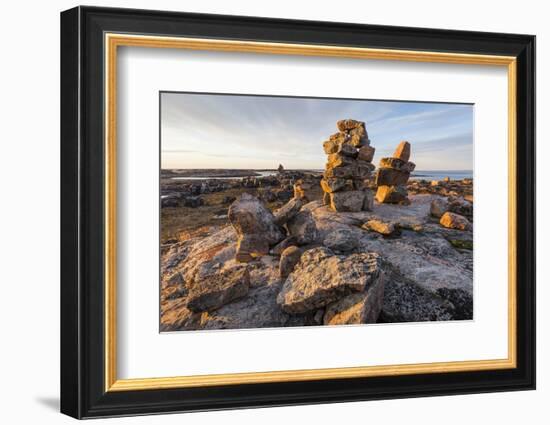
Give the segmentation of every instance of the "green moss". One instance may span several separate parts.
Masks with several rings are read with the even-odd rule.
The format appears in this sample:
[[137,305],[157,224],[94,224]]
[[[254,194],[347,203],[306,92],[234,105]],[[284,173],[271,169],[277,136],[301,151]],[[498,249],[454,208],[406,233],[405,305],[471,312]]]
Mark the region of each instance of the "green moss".
[[474,250],[473,249],[473,241],[471,240],[452,239],[448,239],[452,246],[458,249]]

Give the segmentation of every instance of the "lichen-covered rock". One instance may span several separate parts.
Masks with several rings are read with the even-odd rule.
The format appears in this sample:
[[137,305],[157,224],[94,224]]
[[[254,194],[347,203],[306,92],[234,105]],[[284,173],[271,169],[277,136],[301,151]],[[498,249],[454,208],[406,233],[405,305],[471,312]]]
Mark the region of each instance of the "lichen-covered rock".
[[324,178],[334,178],[349,179],[353,178],[356,174],[356,167],[352,165],[348,165],[350,166],[331,168],[327,168],[324,173]]
[[326,235],[323,241],[323,245],[328,248],[334,251],[338,251],[345,252],[352,251],[358,247],[359,243],[359,238],[355,232],[348,228],[339,228],[332,231]]
[[212,274],[194,282],[190,290],[188,297],[187,308],[194,312],[199,312],[213,310],[243,296],[248,292],[250,279],[249,272],[246,266],[235,266],[223,270],[218,273]]
[[285,278],[293,271],[295,266],[299,261],[303,251],[296,246],[290,246],[283,251],[281,255],[279,266],[279,275],[281,278]]
[[274,217],[276,225],[283,225],[289,220],[296,215],[304,204],[304,197],[300,198],[294,198],[292,199],[278,210],[274,212]]
[[319,247],[304,252],[294,270],[288,277],[284,284],[282,289],[278,296],[277,301],[283,310],[289,313],[298,314],[316,310],[355,292],[362,292],[379,277],[380,273],[381,260],[377,253],[363,253],[346,256],[335,255],[329,248]]
[[471,224],[466,217],[460,215],[455,213],[447,212],[440,218],[440,224],[447,228],[461,230],[471,230]]
[[367,324],[372,323],[376,323],[382,309],[384,296],[385,276],[381,271],[380,277],[373,282],[364,292],[349,295],[327,306],[325,310],[323,321],[325,325]]
[[461,215],[469,217],[472,217],[473,213],[473,207],[472,203],[468,201],[461,197],[449,197],[448,211]]
[[346,191],[331,193],[331,206],[333,210],[343,212],[358,212],[362,210],[364,205],[365,197],[365,192],[358,190],[351,191]]
[[317,229],[315,221],[312,216],[311,212],[306,210],[302,210],[286,223],[290,235],[296,239],[297,244],[302,245],[313,243],[317,241],[319,235]]
[[445,199],[441,198],[433,199],[430,205],[430,214],[434,217],[439,218],[448,211],[448,203]]
[[377,219],[371,219],[365,223],[362,227],[367,230],[376,232],[383,235],[383,236],[390,237],[398,236],[401,232],[398,224],[392,222],[384,221]]

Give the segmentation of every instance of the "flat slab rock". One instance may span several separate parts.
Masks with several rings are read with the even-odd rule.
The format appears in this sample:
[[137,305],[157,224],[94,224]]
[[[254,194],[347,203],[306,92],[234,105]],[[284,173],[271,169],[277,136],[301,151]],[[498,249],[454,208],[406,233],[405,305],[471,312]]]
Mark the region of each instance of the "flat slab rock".
[[296,314],[306,313],[323,307],[341,298],[356,292],[363,292],[370,285],[378,279],[381,268],[381,257],[375,253],[359,253],[346,256],[342,255],[335,255],[330,249],[323,247],[309,249],[303,253],[293,272],[288,276],[278,297],[277,302],[285,312]]

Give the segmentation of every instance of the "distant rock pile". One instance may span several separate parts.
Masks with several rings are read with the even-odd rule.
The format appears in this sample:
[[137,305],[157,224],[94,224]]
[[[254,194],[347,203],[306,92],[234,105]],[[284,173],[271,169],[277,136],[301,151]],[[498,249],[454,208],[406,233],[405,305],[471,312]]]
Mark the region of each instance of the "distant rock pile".
[[408,198],[407,187],[407,182],[411,172],[415,169],[415,164],[409,161],[411,152],[410,142],[402,141],[396,149],[392,157],[388,157],[380,159],[379,168],[376,177],[375,183],[377,187],[376,200],[380,203],[387,203],[408,205],[410,202]]
[[364,122],[348,119],[337,121],[338,133],[331,135],[329,139],[323,143],[323,148],[328,157],[323,179],[321,181],[321,186],[324,192],[324,203],[329,206],[335,211],[348,212],[371,211],[373,206],[373,195],[368,186],[368,180],[375,167],[372,162],[375,150],[370,144]]

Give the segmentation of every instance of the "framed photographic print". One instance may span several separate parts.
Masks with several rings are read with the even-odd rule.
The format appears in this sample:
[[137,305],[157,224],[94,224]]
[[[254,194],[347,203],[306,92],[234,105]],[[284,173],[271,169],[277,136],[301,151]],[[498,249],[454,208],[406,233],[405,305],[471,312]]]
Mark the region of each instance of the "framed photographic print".
[[535,387],[535,240],[534,36],[88,7],[78,7],[61,13],[61,161],[62,165],[61,412],[80,418],[531,389]]

